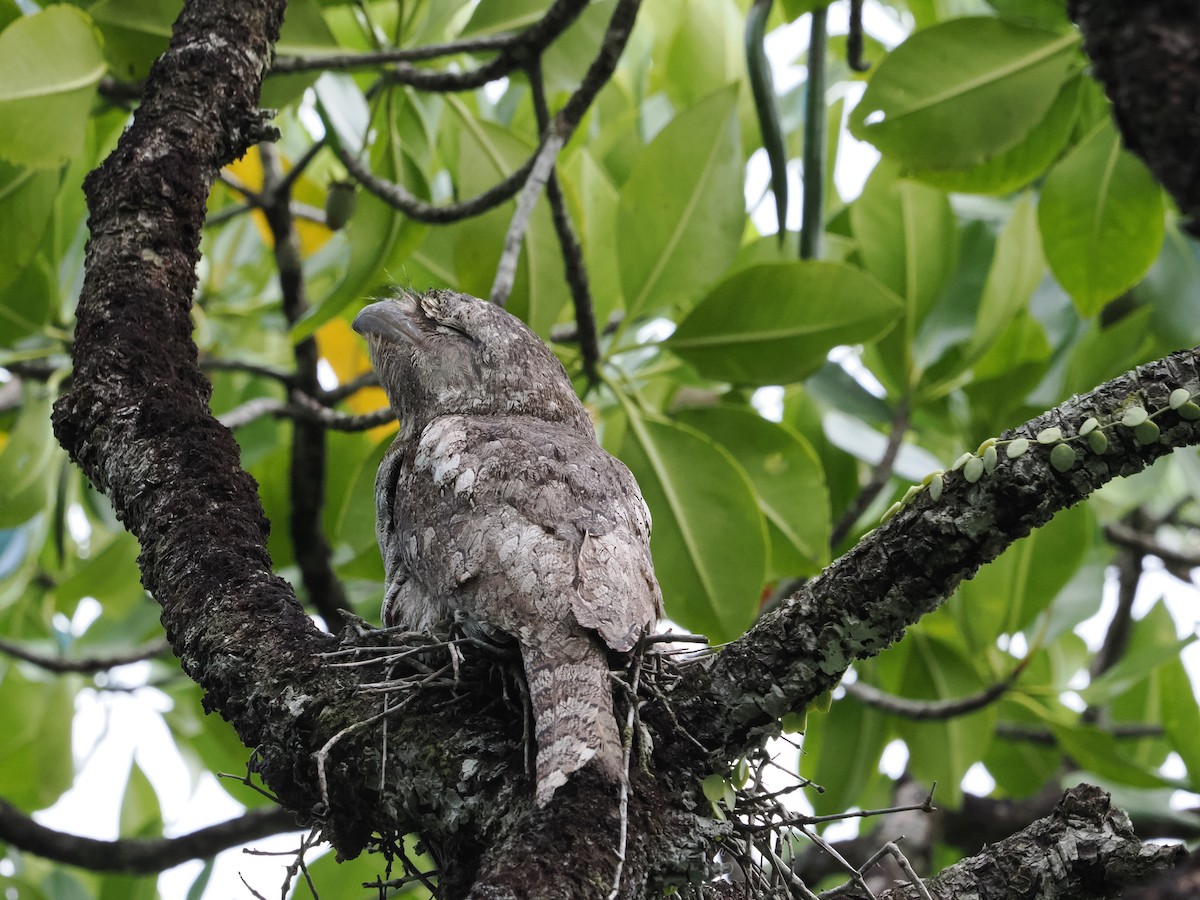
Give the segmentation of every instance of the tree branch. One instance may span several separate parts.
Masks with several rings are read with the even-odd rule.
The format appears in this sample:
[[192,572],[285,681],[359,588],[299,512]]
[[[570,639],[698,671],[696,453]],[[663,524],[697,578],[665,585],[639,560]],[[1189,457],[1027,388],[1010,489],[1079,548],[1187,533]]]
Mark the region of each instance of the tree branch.
[[906,627],[939,606],[959,583],[1016,541],[1112,479],[1136,473],[1177,447],[1200,443],[1200,425],[1168,410],[1168,396],[1175,387],[1200,391],[1200,371],[1193,351],[1182,351],[1121,376],[1005,434],[1003,439],[1033,438],[1044,429],[1055,425],[1069,438],[1089,416],[1108,421],[1133,402],[1162,413],[1155,419],[1162,431],[1154,444],[1142,445],[1128,428],[1114,426],[1104,455],[1087,454],[1064,473],[1049,464],[1049,447],[1034,442],[1030,451],[1012,460],[1003,453],[995,471],[971,484],[959,470],[945,474],[942,498],[934,502],[926,491],[753,627],[703,665],[688,668],[676,693],[675,712],[683,726],[722,760],[733,759],[775,731],[779,716],[802,707],[833,686],[853,659],[870,657],[901,637]]
[[101,657],[97,656],[72,659],[36,652],[14,642],[0,639],[0,652],[35,665],[47,671],[58,673],[94,673],[150,659],[170,652],[170,645],[161,640],[154,641],[125,653]]
[[[1136,836],[1127,815],[1110,804],[1108,795],[1098,788],[1082,784],[1066,793],[1051,815],[1033,823],[1023,831],[985,848],[981,853],[945,869],[926,883],[934,897],[1002,896],[1010,900],[1030,900],[1047,897],[1070,897],[1074,900],[1106,900],[1122,887],[1142,883],[1158,873],[1178,865],[1187,853],[1182,846],[1145,844]],[[906,888],[899,888],[882,895],[881,900],[904,900],[913,896]]]
[[239,817],[174,838],[99,840],[70,834],[46,828],[0,797],[0,840],[22,850],[53,861],[100,871],[144,874],[160,872],[189,860],[211,857],[222,851],[244,843],[297,828],[294,815],[279,807],[251,810]]
[[[289,472],[290,530],[296,560],[307,597],[330,629],[335,629],[341,625],[341,612],[351,610],[343,585],[332,568],[332,551],[323,527],[323,513],[326,489],[326,460],[325,429],[315,422],[296,417],[293,425],[292,448]],[[263,164],[263,211],[272,235],[275,260],[278,268],[283,310],[289,325],[295,325],[308,309],[299,241],[291,211],[291,181],[285,177],[280,160],[273,146],[265,143],[258,146]],[[295,344],[293,351],[296,367],[292,379],[298,393],[316,394],[320,389],[317,371],[319,354],[315,338],[310,336]]]

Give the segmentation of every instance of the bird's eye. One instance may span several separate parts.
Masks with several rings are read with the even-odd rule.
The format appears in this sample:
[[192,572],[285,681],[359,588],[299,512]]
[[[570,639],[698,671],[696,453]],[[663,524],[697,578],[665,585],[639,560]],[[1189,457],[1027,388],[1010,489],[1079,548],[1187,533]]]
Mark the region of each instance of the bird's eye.
[[434,329],[441,333],[460,336],[473,340],[471,336],[465,329],[453,322],[437,321]]

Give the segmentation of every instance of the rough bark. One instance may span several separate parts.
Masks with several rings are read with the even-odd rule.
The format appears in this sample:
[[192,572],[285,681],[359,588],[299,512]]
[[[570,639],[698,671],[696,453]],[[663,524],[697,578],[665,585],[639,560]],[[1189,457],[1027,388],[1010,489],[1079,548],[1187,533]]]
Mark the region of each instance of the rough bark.
[[1195,151],[1200,141],[1200,21],[1194,3],[1184,0],[1148,3],[1124,3],[1111,0],[1072,0],[1067,9],[1083,33],[1085,49],[1092,61],[1094,74],[1105,86],[1126,146],[1145,161],[1154,175],[1176,201],[1195,234],[1200,221],[1200,158]]
[[[381,707],[358,689],[356,670],[333,667],[321,654],[336,645],[310,623],[286,582],[273,574],[265,543],[268,528],[251,479],[239,466],[237,444],[207,409],[210,387],[198,367],[189,314],[205,201],[216,170],[264,135],[255,94],[282,14],[283,0],[199,2],[186,5],[167,53],[151,73],[140,110],[112,156],[86,183],[91,229],[74,351],[76,374],[53,419],[59,439],[141,542],[143,582],[162,607],[162,624],[186,672],[206,689],[206,706],[229,719],[255,754],[255,766],[286,807],[321,825],[342,855],[354,856],[372,841],[419,830],[440,859],[447,897],[603,897],[613,886],[615,823],[610,785],[579,777],[545,811],[532,808],[520,718],[500,702],[491,660],[474,659],[460,679],[412,692],[390,724],[385,765],[380,724],[364,725]],[[1005,466],[977,485],[951,484],[939,504],[919,499],[744,638],[704,665],[685,669],[671,691],[647,699],[643,714],[655,738],[648,772],[633,772],[623,894],[638,897],[703,874],[713,839],[729,828],[704,817],[708,807],[696,783],[772,733],[777,718],[833,684],[854,658],[876,653],[1003,547],[1110,478],[1136,471],[1176,446],[1200,442],[1200,428],[1169,413],[1160,442],[1147,448],[1119,436],[1107,454],[1057,474],[1039,451]],[[1022,428],[1028,434],[1054,420],[1069,434],[1089,414],[1107,416],[1135,397],[1157,409],[1173,386],[1200,390],[1194,358],[1182,353],[1117,380]],[[323,749],[328,790],[322,790],[315,756]],[[367,645],[378,638],[365,633],[347,638]]]

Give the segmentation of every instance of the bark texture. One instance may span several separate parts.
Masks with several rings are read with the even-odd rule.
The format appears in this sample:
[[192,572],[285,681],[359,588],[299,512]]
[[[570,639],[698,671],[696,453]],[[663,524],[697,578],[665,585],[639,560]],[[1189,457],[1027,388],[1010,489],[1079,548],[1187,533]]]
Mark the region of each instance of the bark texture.
[[1104,85],[1127,148],[1145,161],[1157,180],[1166,188],[1186,217],[1194,234],[1200,226],[1200,156],[1195,151],[1200,142],[1200,23],[1195,4],[1186,0],[1145,3],[1124,3],[1111,0],[1071,0],[1068,12],[1083,32],[1085,48],[1092,61],[1094,74]]
[[[606,898],[613,886],[617,824],[612,786],[601,779],[572,778],[543,810],[532,804],[521,718],[500,702],[494,661],[471,656],[458,677],[414,690],[389,724],[387,751],[382,748],[379,700],[358,690],[361,677],[321,655],[339,645],[312,625],[285,582],[273,574],[265,543],[268,528],[252,480],[239,466],[237,444],[207,409],[210,389],[198,366],[189,313],[207,192],[218,169],[266,135],[255,97],[283,11],[283,0],[193,0],[185,6],[168,50],[149,76],[141,108],[111,158],[86,181],[91,230],[75,345],[75,376],[53,415],[57,436],[140,541],[143,583],[161,605],[167,635],[185,670],[207,690],[206,705],[229,719],[254,755],[254,766],[285,806],[322,827],[344,857],[419,831],[439,858],[446,897]],[[921,497],[745,637],[711,659],[663,679],[659,692],[643,695],[642,718],[654,743],[631,777],[628,848],[620,894],[630,897],[661,893],[665,885],[700,882],[717,838],[729,836],[731,825],[713,821],[697,783],[773,733],[778,718],[833,685],[853,659],[879,652],[986,560],[1110,478],[1135,472],[1175,447],[1200,442],[1198,426],[1166,413],[1161,441],[1146,448],[1118,431],[1107,453],[1059,474],[1037,450],[971,486],[951,478],[939,504]],[[1157,410],[1172,387],[1200,388],[1193,355],[1180,353],[1101,387],[1019,430],[1028,435],[1053,422],[1070,434],[1089,414],[1107,420],[1135,400]],[[384,639],[366,631],[343,636],[349,644],[370,645]],[[707,885],[696,893],[732,896],[736,886]],[[1081,840],[1072,846],[1107,853],[1107,846]]]

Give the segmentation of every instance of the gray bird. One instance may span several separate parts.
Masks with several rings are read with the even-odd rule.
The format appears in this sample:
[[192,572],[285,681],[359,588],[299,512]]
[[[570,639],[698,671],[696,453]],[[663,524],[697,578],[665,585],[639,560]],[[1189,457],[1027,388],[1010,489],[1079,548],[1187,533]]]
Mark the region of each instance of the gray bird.
[[496,306],[446,289],[420,294],[405,292],[364,307],[352,325],[367,340],[375,370],[401,425],[398,436],[381,463],[376,479],[377,535],[386,570],[383,623],[430,631],[458,621],[486,632],[510,635],[520,647],[535,725],[537,747],[535,800],[544,806],[573,773],[590,763],[614,783],[624,778],[620,737],[613,710],[607,659],[609,651],[627,653],[661,616],[662,602],[649,551],[650,515],[631,472],[599,446],[590,420],[558,359],[523,322]]

